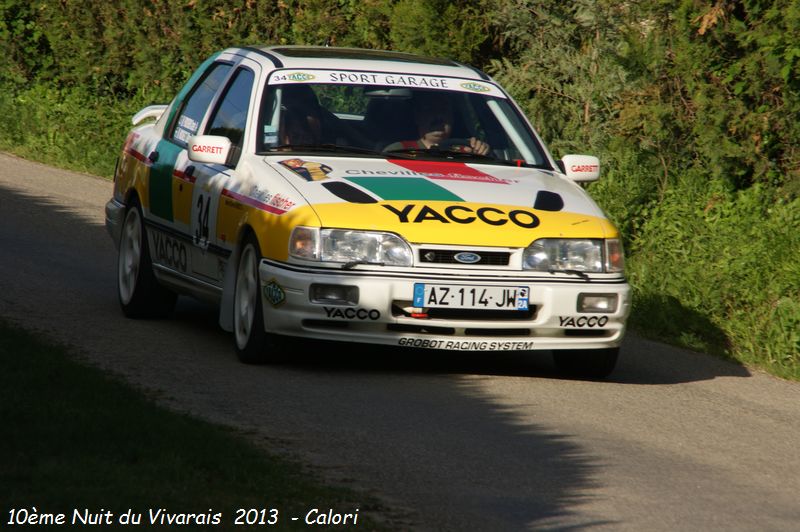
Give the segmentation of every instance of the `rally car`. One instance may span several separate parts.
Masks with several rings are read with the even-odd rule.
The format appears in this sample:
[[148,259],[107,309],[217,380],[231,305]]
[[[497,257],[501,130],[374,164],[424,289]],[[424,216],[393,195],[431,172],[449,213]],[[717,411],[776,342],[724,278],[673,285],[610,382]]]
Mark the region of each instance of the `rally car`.
[[609,375],[616,363],[631,302],[619,233],[580,185],[599,178],[599,160],[589,155],[568,155],[556,161],[508,93],[482,71],[453,61],[385,51],[320,47],[277,46],[232,48],[213,54],[200,66],[170,104],[149,106],[135,115],[115,171],[113,196],[106,206],[106,225],[118,249],[118,296],[124,314],[133,318],[168,316],[179,293],[220,304],[219,325],[232,332],[238,357],[245,363],[268,361],[286,353],[274,340],[295,337],[435,349],[491,352],[551,350],[558,368],[596,377]]

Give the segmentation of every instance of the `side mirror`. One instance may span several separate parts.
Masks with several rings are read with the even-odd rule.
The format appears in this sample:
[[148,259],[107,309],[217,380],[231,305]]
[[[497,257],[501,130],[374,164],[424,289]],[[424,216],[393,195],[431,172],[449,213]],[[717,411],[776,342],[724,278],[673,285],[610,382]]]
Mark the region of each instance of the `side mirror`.
[[190,136],[187,145],[189,159],[194,162],[215,164],[226,165],[231,151],[231,142],[229,138],[222,136],[206,135]]
[[600,163],[597,157],[586,155],[576,155],[570,154],[563,157],[560,162],[559,166],[568,179],[577,182],[589,182],[598,180],[600,176]]

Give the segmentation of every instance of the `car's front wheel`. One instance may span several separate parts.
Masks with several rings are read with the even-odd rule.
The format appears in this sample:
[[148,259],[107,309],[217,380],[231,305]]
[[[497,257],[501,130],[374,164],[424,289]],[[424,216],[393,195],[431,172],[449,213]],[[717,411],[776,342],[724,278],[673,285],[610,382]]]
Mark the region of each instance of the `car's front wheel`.
[[124,314],[130,318],[159,318],[167,316],[174,308],[177,297],[175,293],[159,284],[154,275],[142,214],[137,203],[133,201],[126,211],[121,233],[118,254],[118,269],[117,282],[119,301]]
[[617,362],[620,348],[616,348],[576,350],[561,350],[553,351],[553,360],[558,370],[570,376],[582,378],[595,379],[602,379],[608,377],[613,371]]
[[258,241],[251,233],[244,241],[238,263],[234,293],[234,332],[237,355],[241,362],[251,364],[263,363],[274,358],[274,344],[270,335],[265,332],[264,327],[263,311],[260,293],[260,285],[258,268],[261,260],[261,254]]

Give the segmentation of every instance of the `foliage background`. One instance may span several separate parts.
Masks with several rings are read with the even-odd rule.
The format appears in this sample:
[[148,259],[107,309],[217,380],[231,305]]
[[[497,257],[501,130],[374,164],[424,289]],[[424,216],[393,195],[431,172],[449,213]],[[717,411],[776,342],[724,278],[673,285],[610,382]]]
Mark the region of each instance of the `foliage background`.
[[528,0],[175,0],[0,0],[0,143],[0,150],[109,177],[133,112],[149,103],[168,102],[197,65],[211,52],[236,44],[324,44],[400,50],[454,58],[486,70],[512,93],[558,157],[567,153],[592,153],[602,157],[604,176],[590,191],[624,233],[635,300],[631,323],[646,334],[721,355],[800,379],[800,6],[795,0],[651,0],[647,2]]

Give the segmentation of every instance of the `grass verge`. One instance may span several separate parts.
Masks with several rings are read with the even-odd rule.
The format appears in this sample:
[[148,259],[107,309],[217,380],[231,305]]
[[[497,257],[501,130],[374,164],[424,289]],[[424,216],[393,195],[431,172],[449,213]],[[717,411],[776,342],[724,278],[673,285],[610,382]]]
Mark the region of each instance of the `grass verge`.
[[13,509],[42,514],[65,514],[65,525],[72,523],[75,511],[92,516],[111,511],[114,525],[127,511],[141,515],[141,526],[151,528],[151,513],[162,509],[155,526],[166,526],[166,515],[194,514],[208,517],[181,518],[214,530],[243,529],[234,525],[234,519],[272,521],[272,509],[278,509],[278,529],[309,529],[304,521],[308,511],[316,507],[327,518],[328,508],[341,513],[358,513],[357,528],[367,530],[380,529],[367,513],[380,509],[377,504],[349,490],[325,486],[305,472],[300,465],[270,455],[243,440],[234,431],[161,408],[120,380],[73,360],[67,348],[48,343],[0,319],[0,418],[5,429],[0,448],[0,523],[7,526]]

